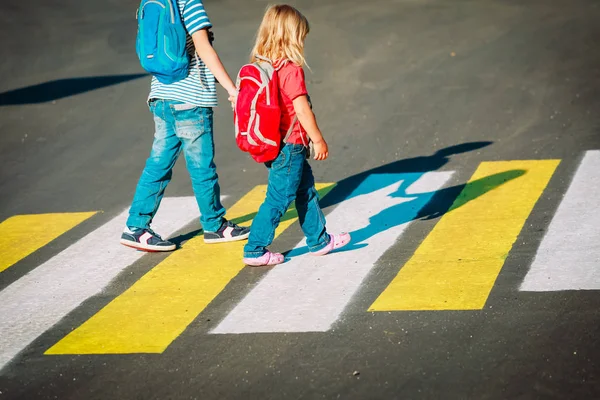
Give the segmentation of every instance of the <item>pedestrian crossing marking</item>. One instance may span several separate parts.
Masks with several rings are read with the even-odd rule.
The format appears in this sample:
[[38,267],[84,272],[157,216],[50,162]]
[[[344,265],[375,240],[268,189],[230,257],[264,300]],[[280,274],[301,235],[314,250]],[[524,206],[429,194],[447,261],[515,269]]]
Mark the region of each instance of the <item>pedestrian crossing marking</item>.
[[58,213],[19,215],[11,217],[0,223],[0,272],[4,271],[22,259],[28,256],[97,213],[93,212]]
[[510,250],[531,211],[549,181],[560,161],[556,160],[482,162],[450,209],[440,220],[386,289],[372,305],[369,311],[424,310],[471,310],[482,309]]
[[[0,291],[0,369],[39,336],[52,327],[87,299],[99,293],[122,271],[145,255],[120,244],[119,239],[123,231],[128,214],[127,208],[108,222],[86,235],[64,250]],[[153,226],[167,238],[199,216],[196,200],[193,196],[186,197],[164,198],[153,222]]]
[[[215,245],[205,244],[200,236],[191,239],[177,251],[160,263],[104,308],[48,350],[44,354],[116,354],[139,353],[162,353],[188,326],[244,267],[242,260],[244,241],[232,242]],[[248,225],[266,196],[266,185],[261,185],[254,188],[228,210],[228,217],[236,222],[244,221]],[[296,220],[295,211],[289,210],[276,231],[276,236],[280,234]],[[329,189],[333,184],[318,184],[317,189]]]
[[225,334],[232,333],[277,332],[321,332],[329,330],[338,319],[382,254],[395,243],[424,207],[452,175],[452,171],[439,172],[380,174],[369,176],[355,188],[345,200],[327,216],[327,228],[329,232],[350,231],[352,238],[351,243],[339,251],[323,257],[315,257],[308,254],[304,239],[288,255],[293,255],[292,260],[271,269],[265,277],[225,318],[211,333]]
[[[370,311],[417,310],[474,310],[483,308],[503,264],[522,227],[561,160],[483,162],[454,202],[395,278],[371,306]],[[49,349],[46,354],[114,354],[163,352],[219,294],[244,266],[241,260],[244,241],[215,245],[205,245],[199,236],[188,241],[182,249],[172,254],[105,307]],[[300,308],[288,308],[283,317],[268,307],[242,307],[251,303],[250,293],[211,333],[287,332],[326,331],[332,326],[367,276],[370,269],[386,249],[368,241],[370,236],[394,244],[401,233],[390,219],[401,218],[412,220],[405,211],[399,212],[396,203],[373,216],[369,214],[367,226],[354,226],[354,238],[364,236],[357,245],[318,260],[326,263],[314,268],[313,275],[307,273],[315,259],[302,255],[303,242],[291,252],[292,260],[271,270],[253,291],[262,288],[262,299],[282,298],[278,305],[294,303]],[[142,255],[110,241],[110,249],[96,249],[91,243],[98,237],[117,237],[126,217],[125,213],[88,235],[0,292],[0,368],[27,345],[88,298],[98,293],[116,274]],[[390,198],[406,196],[412,213],[440,187],[425,192],[414,189],[424,176],[441,176],[452,172],[430,172],[401,174],[390,173],[369,175],[328,197],[340,203],[327,218],[329,231],[338,230],[358,216],[365,217],[378,200],[374,198],[358,206],[357,196],[372,196],[405,178]],[[0,225],[0,238],[16,236],[4,234],[10,225],[28,233],[27,224],[56,228],[61,224],[35,219],[56,216],[79,216],[60,232],[45,238],[47,243],[96,213],[90,212],[11,217]],[[198,216],[194,198],[166,198],[163,207],[169,224],[157,229],[168,235]],[[263,200],[266,187],[261,185],[248,193],[227,213],[234,222],[249,224]],[[299,291],[304,295],[314,289],[319,293],[303,302],[289,301],[286,297]],[[289,210],[275,234],[280,234],[296,220],[295,212]],[[341,287],[339,296],[331,290],[324,289],[330,277]],[[234,318],[244,309],[251,309],[252,321]],[[319,277],[320,287],[315,289],[302,278]],[[14,253],[6,250],[12,244],[0,243],[0,255]],[[4,269],[41,247],[43,243],[8,264]],[[318,186],[322,192],[341,185],[323,184]],[[379,224],[384,228],[368,235],[374,224]],[[588,152],[587,158],[600,158],[600,152]],[[338,267],[345,268],[346,279],[336,273]],[[260,322],[267,325],[258,328],[256,318],[260,314]],[[284,279],[288,289],[280,285]],[[282,318],[271,324],[278,315]],[[18,318],[25,313],[27,319]]]
[[538,249],[534,260],[520,288],[522,291],[600,290],[600,237],[598,233],[600,225],[600,215],[598,211],[600,204],[600,151],[595,150],[586,152],[558,208]]

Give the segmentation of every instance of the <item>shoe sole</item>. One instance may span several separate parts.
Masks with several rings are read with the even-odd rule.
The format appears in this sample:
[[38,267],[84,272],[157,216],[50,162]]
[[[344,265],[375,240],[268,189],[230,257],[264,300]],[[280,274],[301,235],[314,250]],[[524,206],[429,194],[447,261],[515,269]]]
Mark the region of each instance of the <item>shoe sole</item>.
[[262,263],[254,261],[248,260],[249,259],[244,259],[243,261],[245,265],[252,267],[256,267],[267,266],[269,265],[266,263]]
[[250,233],[246,233],[248,234],[245,234],[229,238],[222,238],[208,239],[204,238],[204,242],[208,244],[220,243],[231,242],[235,241],[244,240],[248,238]]
[[270,259],[271,258],[267,259],[267,262],[261,262],[257,260],[261,258],[261,257],[257,258],[243,258],[243,261],[245,265],[252,267],[270,266],[274,266],[279,265],[285,262],[285,257],[279,262],[269,263]]
[[120,243],[128,247],[147,252],[167,252],[172,251],[176,249],[176,245],[174,244],[171,246],[161,246],[149,245],[131,241],[124,239],[120,239]]

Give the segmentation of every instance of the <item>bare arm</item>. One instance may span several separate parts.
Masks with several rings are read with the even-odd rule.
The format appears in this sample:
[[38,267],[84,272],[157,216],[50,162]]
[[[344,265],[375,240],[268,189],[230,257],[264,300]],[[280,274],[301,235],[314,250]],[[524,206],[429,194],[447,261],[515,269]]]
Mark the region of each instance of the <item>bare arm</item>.
[[315,155],[315,160],[325,160],[328,156],[328,146],[319,128],[314,114],[310,106],[306,95],[302,95],[293,100],[293,104],[298,120],[307,133],[314,145]]
[[201,29],[193,34],[192,37],[197,54],[204,63],[213,74],[218,81],[227,91],[230,97],[235,97],[237,90],[233,82],[222,63],[218,55],[210,43],[207,29]]

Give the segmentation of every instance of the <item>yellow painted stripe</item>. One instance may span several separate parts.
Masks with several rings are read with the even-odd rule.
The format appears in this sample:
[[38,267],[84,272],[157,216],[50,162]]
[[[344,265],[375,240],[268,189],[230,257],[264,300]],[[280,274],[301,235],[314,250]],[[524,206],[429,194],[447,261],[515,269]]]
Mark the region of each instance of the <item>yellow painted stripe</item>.
[[79,213],[62,213],[19,215],[9,218],[0,224],[0,273],[19,261],[71,229],[92,216],[97,212],[81,212]]
[[451,208],[440,220],[399,273],[371,307],[370,311],[416,310],[471,310],[482,309],[510,250],[532,209],[548,183],[560,160],[485,162],[480,165]]
[[[208,305],[243,268],[242,255],[245,241],[216,244],[205,244],[202,238],[198,236],[189,240],[185,245],[151,270],[132,286],[95,315],[48,350],[45,354],[115,354],[138,353],[162,353]],[[228,217],[239,223],[249,224],[265,197],[266,185],[255,187],[228,211]],[[290,210],[283,218],[276,232],[276,237],[294,222],[297,216],[294,210]],[[330,189],[333,184],[321,184],[316,187]]]

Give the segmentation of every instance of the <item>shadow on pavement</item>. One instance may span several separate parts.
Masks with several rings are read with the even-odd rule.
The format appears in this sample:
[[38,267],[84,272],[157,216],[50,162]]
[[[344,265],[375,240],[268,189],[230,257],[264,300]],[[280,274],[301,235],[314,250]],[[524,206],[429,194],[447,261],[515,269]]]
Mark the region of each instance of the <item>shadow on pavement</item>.
[[[369,225],[351,232],[352,240],[350,244],[340,251],[346,251],[364,247],[367,243],[362,243],[371,237],[396,226],[418,219],[428,220],[438,218],[447,212],[458,208],[511,180],[524,175],[526,170],[511,170],[491,175],[465,184],[453,186],[435,192],[406,195],[412,200],[389,207],[369,219]],[[287,255],[294,256],[306,253],[307,249],[303,247],[292,251]],[[415,204],[419,205],[426,204],[415,214]]]
[[[377,191],[398,183],[398,187],[387,196],[408,198],[408,200],[385,209],[370,218],[368,225],[351,232],[353,242],[341,251],[353,250],[367,246],[365,242],[371,237],[396,226],[418,219],[428,220],[440,217],[449,211],[460,207],[509,181],[524,175],[526,170],[511,170],[487,176],[474,181],[441,189],[433,192],[407,193],[407,189],[425,174],[439,169],[448,163],[452,155],[473,151],[491,145],[491,141],[465,143],[440,150],[430,156],[422,156],[401,160],[368,170],[344,179],[332,186],[319,190],[322,208],[330,207],[357,196]],[[202,232],[200,229],[177,237],[170,240],[179,245]],[[287,251],[286,256],[297,256],[307,252],[306,246]],[[232,220],[234,222],[240,224],[250,221],[257,213],[252,213]],[[283,217],[281,221],[297,218],[297,210],[293,206]]]
[[129,74],[125,75],[119,75],[88,77],[61,79],[0,93],[0,106],[35,104],[57,100],[86,92],[118,84],[148,76],[147,74]]
[[[511,170],[487,176],[468,183],[453,186],[432,192],[407,193],[407,189],[427,172],[435,171],[448,163],[450,156],[478,149],[489,145],[493,142],[470,142],[442,149],[431,156],[424,156],[401,160],[372,169],[344,179],[331,189],[321,202],[323,208],[338,204],[343,201],[382,189],[398,183],[398,188],[387,196],[394,197],[402,197],[408,200],[385,209],[369,218],[369,224],[351,232],[352,242],[341,251],[349,251],[368,246],[364,242],[373,236],[399,225],[418,219],[428,220],[440,217],[450,210],[458,208],[511,180],[515,179],[525,174],[526,170]],[[308,253],[308,248],[304,246],[288,251],[285,256],[291,257]],[[289,210],[285,217],[292,218],[297,215],[295,210]]]
[[[452,155],[464,153],[476,150],[492,144],[492,142],[486,141],[479,142],[470,142],[448,147],[440,150],[430,156],[422,156],[400,160],[368,170],[341,180],[321,202],[323,208],[338,204],[342,201],[347,200],[353,197],[381,189],[399,181],[397,174],[406,174],[406,176],[402,177],[403,181],[396,192],[391,195],[393,197],[403,197],[408,196],[405,191],[425,173],[435,171],[446,165],[449,161]],[[379,178],[369,185],[357,190],[365,179],[376,174]]]

